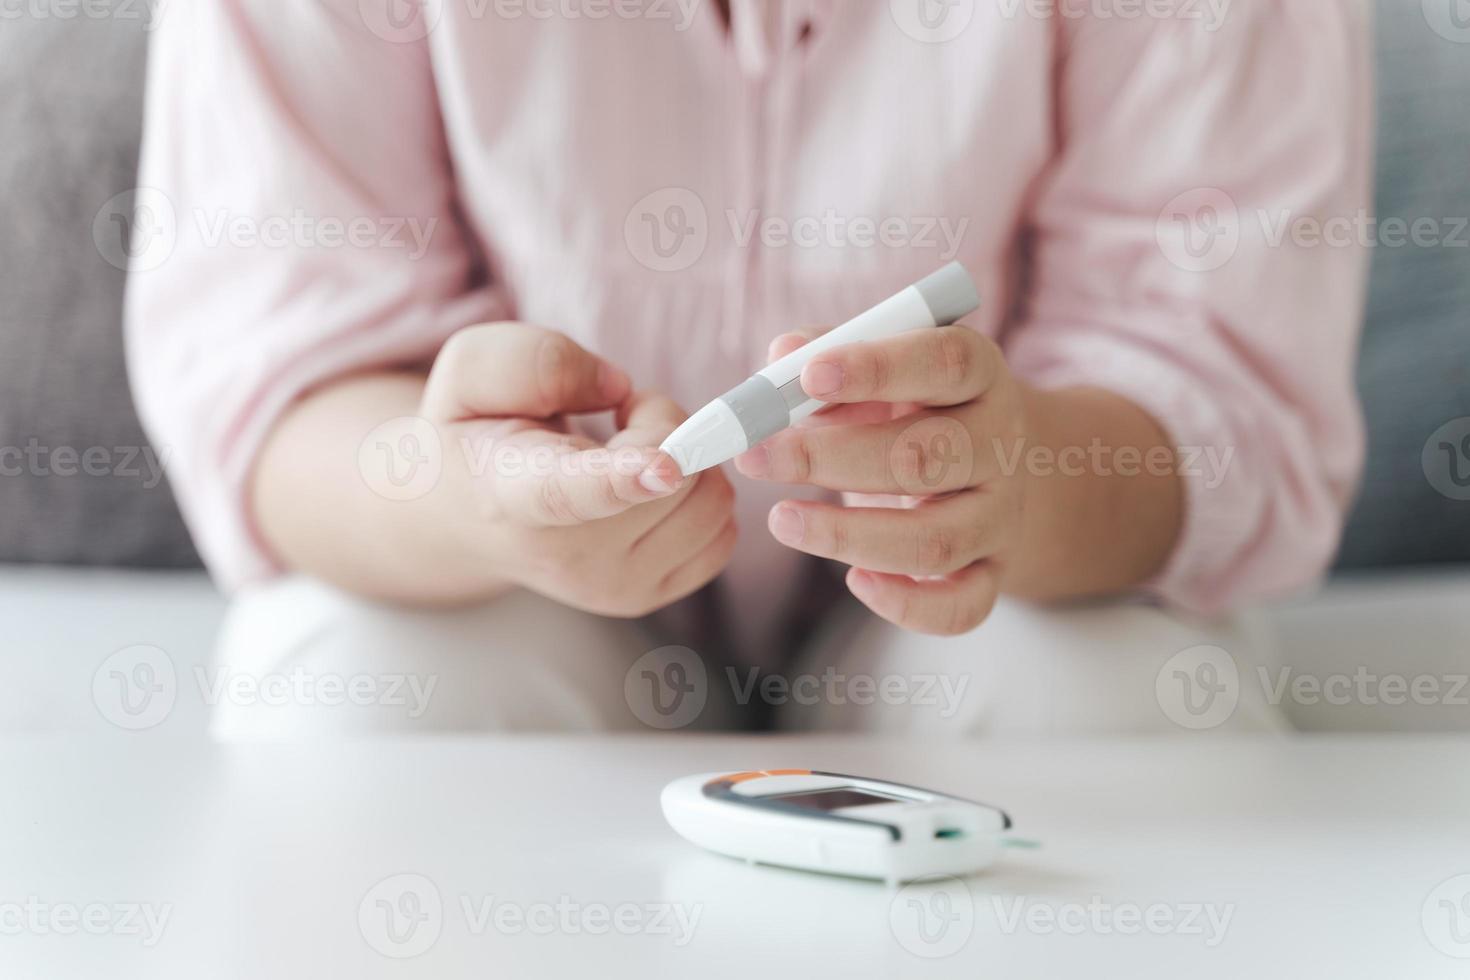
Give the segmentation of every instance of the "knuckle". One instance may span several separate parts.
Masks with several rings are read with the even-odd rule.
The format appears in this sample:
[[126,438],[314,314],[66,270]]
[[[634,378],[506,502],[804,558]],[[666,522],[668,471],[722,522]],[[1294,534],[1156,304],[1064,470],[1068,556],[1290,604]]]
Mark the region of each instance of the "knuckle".
[[535,373],[542,410],[553,411],[567,403],[575,392],[577,384],[576,369],[578,361],[578,349],[570,339],[561,334],[549,333],[540,339],[537,347]]
[[[813,514],[816,534],[819,540],[825,537],[830,558],[841,560],[851,554],[852,542],[849,529],[842,520],[827,521]],[[821,529],[826,524],[825,533]]]
[[554,524],[576,524],[578,520],[571,497],[562,481],[554,477],[540,481],[535,492],[536,500],[535,507],[542,517]]
[[912,430],[900,435],[900,444],[888,453],[889,458],[893,466],[897,484],[902,488],[917,486],[924,475],[928,473],[931,453],[930,440],[921,438]]
[[814,466],[814,455],[808,440],[803,436],[799,435],[787,441],[787,457],[789,462],[791,477],[795,482],[806,482],[812,477]]
[[983,555],[989,536],[989,522],[985,514],[977,514],[966,511],[962,519],[955,522],[950,528],[951,537],[954,544],[954,552],[955,565],[947,571],[957,571]]
[[893,374],[893,364],[888,355],[882,351],[868,350],[859,357],[859,376],[866,378],[870,393],[877,395],[888,391],[891,387]]
[[937,528],[931,527],[922,532],[919,539],[916,563],[919,571],[929,574],[943,574],[954,570],[956,564],[957,544],[955,537],[948,528]]
[[941,333],[938,338],[937,347],[937,357],[941,374],[948,386],[953,387],[963,384],[969,380],[975,368],[975,351],[972,339],[957,331]]

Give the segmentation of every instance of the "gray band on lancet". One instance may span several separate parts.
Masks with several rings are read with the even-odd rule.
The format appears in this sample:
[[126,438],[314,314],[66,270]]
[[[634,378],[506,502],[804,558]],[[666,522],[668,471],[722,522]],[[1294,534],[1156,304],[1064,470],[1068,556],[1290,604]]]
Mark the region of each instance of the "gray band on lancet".
[[745,433],[748,445],[753,446],[791,425],[788,405],[780,390],[770,381],[761,375],[755,375],[740,385],[726,393],[721,399],[733,412]]
[[789,411],[794,411],[799,407],[812,400],[806,393],[798,376],[778,388]]
[[980,301],[973,282],[962,266],[957,263],[951,263],[915,284],[937,325],[944,326],[953,324],[979,307]]

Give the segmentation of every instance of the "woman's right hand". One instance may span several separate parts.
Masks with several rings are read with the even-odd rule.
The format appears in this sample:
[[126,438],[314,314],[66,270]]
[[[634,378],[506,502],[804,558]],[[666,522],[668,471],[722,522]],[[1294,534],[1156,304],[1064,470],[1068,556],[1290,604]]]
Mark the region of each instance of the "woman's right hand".
[[[525,587],[567,605],[604,615],[629,618],[644,615],[688,595],[714,578],[730,560],[736,537],[731,484],[717,468],[685,479],[672,459],[654,448],[687,417],[669,398],[633,391],[627,374],[558,333],[514,321],[469,327],[452,336],[437,356],[423,393],[420,415],[439,430],[445,453],[446,474],[458,490],[449,496],[455,538],[472,550],[498,580]],[[569,431],[565,416],[614,409],[619,432],[604,445]]]

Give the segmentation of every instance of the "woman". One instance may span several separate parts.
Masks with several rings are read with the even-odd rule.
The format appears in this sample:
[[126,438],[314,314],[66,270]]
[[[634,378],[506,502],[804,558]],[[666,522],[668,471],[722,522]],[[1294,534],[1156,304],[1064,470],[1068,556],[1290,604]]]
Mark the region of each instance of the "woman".
[[[777,705],[793,724],[941,727],[951,731],[1172,729],[1162,669],[1179,652],[1219,643],[1248,690],[1255,652],[1218,617],[1311,582],[1330,560],[1363,450],[1351,374],[1365,254],[1275,234],[1284,223],[1358,213],[1369,198],[1370,97],[1363,18],[1358,4],[1023,4],[753,0],[723,4],[323,0],[305,5],[219,0],[169,11],[154,39],[141,179],[174,210],[167,256],[131,282],[128,339],[138,401],[157,441],[173,448],[177,494],[210,569],[237,598],[219,653],[232,671],[435,676],[439,692],[418,719],[389,708],[236,712],[226,727],[607,727],[639,724],[635,676],[663,676],[638,657],[667,642],[690,646],[711,701]],[[962,325],[824,354],[802,375],[807,392],[842,406],[744,456],[734,470],[685,479],[655,447],[692,410],[819,330],[840,322],[954,258],[975,277],[985,305]],[[970,678],[962,703],[944,717],[904,696],[868,705],[825,693],[806,705],[735,682],[752,668],[810,675]],[[846,564],[845,598],[825,599],[812,555]],[[1247,689],[1230,726],[1273,724]]]

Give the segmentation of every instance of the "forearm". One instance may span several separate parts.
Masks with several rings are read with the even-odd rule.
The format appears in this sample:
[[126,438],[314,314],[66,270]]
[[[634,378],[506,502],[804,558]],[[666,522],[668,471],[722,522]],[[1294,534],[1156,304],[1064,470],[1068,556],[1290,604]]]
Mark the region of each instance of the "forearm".
[[273,428],[258,457],[251,484],[251,508],[257,526],[277,559],[290,568],[360,594],[393,601],[430,604],[456,603],[488,598],[508,587],[481,561],[474,558],[455,522],[444,519],[458,507],[469,507],[468,468],[459,464],[458,451],[445,434],[440,448],[441,472],[432,489],[413,499],[393,499],[373,489],[382,473],[364,472],[358,453],[366,437],[385,421],[418,414],[425,379],[421,374],[384,372],[341,379],[310,393],[291,406]]
[[1002,571],[1002,588],[1008,594],[1041,601],[1117,593],[1139,586],[1163,569],[1179,536],[1183,519],[1184,489],[1166,433],[1152,417],[1125,398],[1104,390],[1080,388],[1044,392],[1022,387],[1027,436],[1023,446],[999,446],[1003,465],[1018,465],[1027,484],[1020,546]]

